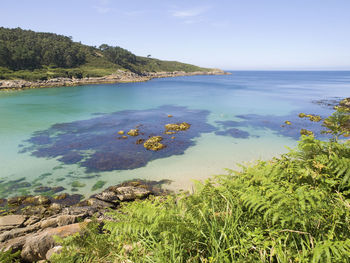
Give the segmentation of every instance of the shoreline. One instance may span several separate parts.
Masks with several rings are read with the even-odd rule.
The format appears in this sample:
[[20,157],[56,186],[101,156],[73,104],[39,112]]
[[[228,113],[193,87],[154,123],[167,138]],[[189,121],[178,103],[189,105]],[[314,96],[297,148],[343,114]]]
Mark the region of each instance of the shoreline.
[[21,262],[35,262],[41,260],[49,260],[53,252],[61,246],[53,236],[58,236],[62,238],[78,233],[81,233],[86,225],[93,220],[97,220],[102,226],[104,220],[114,220],[104,213],[106,213],[112,210],[118,210],[123,203],[146,199],[150,197],[160,197],[171,194],[171,192],[162,188],[164,181],[156,181],[134,180],[111,186],[87,198],[82,199],[82,195],[78,194],[70,194],[59,192],[52,196],[36,195],[17,196],[7,199],[0,199],[0,250],[16,252],[21,251],[20,256]]
[[177,77],[184,76],[211,75],[230,75],[231,73],[218,69],[214,69],[209,71],[183,72],[185,71],[163,72],[146,72],[141,75],[129,71],[127,72],[120,70],[113,74],[102,77],[80,78],[82,79],[74,78],[64,78],[62,77],[45,80],[30,81],[18,79],[16,80],[0,80],[0,91],[10,91],[40,88],[63,87],[77,86],[93,84],[125,83],[140,82],[145,82],[157,78]]

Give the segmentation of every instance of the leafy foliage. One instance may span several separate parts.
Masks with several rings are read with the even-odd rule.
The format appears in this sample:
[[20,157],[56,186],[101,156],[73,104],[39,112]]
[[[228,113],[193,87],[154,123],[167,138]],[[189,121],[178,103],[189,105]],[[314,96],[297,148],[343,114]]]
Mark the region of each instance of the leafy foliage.
[[20,251],[18,251],[14,253],[13,254],[11,250],[4,251],[0,250],[0,262],[3,263],[12,263],[19,262],[19,259]]
[[241,171],[228,170],[228,174],[219,176],[202,184],[198,183],[196,192],[191,195],[183,194],[166,197],[155,197],[149,200],[130,203],[123,206],[120,211],[110,213],[116,220],[106,221],[102,231],[97,231],[97,223],[92,223],[85,235],[72,237],[64,241],[64,252],[55,258],[54,262],[242,262],[350,262],[350,141],[342,143],[337,141],[322,142],[310,136],[302,136],[298,148],[268,162],[261,161],[249,166],[243,166]]
[[23,30],[19,28],[13,29],[8,29],[1,27],[0,30],[0,66],[6,67],[14,70],[25,69],[33,69],[40,68],[44,65],[57,67],[70,68],[83,64],[85,62],[86,54],[84,46],[79,43],[75,43],[68,37],[50,33],[38,33],[28,30]]
[[188,72],[197,71],[204,71],[209,70],[188,64],[181,63],[173,61],[163,61],[151,58],[141,57],[135,55],[129,51],[120,47],[103,44],[98,48],[84,45],[79,42],[73,42],[71,38],[64,36],[51,33],[40,33],[29,30],[23,30],[20,28],[11,29],[0,27],[0,79],[11,79],[42,80],[58,77],[78,78],[85,77],[99,77],[108,75],[114,73],[117,69],[128,70],[140,74],[147,72],[170,71],[184,71]]

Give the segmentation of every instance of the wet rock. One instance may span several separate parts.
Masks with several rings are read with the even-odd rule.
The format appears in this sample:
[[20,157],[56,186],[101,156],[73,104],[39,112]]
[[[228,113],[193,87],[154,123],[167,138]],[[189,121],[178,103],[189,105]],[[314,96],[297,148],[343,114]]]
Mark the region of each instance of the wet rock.
[[131,129],[127,134],[131,136],[138,136],[139,134],[139,130],[137,129]]
[[27,216],[19,215],[6,215],[8,216],[4,216],[0,217],[0,227],[11,226],[16,227],[22,225],[28,217]]
[[23,204],[27,204],[42,205],[48,205],[52,202],[51,201],[48,197],[40,195],[36,196],[31,196],[27,197],[23,200]]
[[51,187],[41,186],[39,188],[38,186],[35,190],[34,188],[34,192],[40,193],[43,192],[47,192],[51,190]]
[[144,143],[145,140],[143,139],[138,139],[136,142],[136,144],[140,144]]
[[58,203],[52,203],[49,207],[49,209],[57,211],[60,211],[62,209],[62,205]]
[[62,200],[66,199],[69,195],[67,193],[63,193],[63,194],[58,195],[53,198],[56,200]]
[[160,136],[154,136],[145,141],[144,146],[147,150],[157,151],[162,149],[165,148],[165,145],[161,143],[160,142],[164,139]]
[[166,124],[165,127],[166,131],[183,131],[188,130],[191,126],[191,124],[184,122],[182,123],[170,124]]
[[13,197],[8,199],[8,204],[13,206],[17,206],[22,204],[22,201],[26,199],[26,196],[16,196],[18,197]]

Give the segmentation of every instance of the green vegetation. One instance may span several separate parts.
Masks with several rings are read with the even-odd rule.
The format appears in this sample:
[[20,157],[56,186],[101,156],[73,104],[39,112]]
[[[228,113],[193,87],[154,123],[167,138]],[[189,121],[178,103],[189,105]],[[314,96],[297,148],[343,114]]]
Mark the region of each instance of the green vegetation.
[[119,211],[109,213],[116,221],[105,221],[102,232],[99,223],[93,222],[87,227],[84,234],[72,236],[62,241],[64,246],[63,252],[55,257],[51,262],[287,262],[348,262],[350,253],[350,141],[339,140],[339,136],[345,132],[342,123],[346,125],[350,123],[350,114],[345,111],[338,111],[323,121],[324,125],[334,137],[327,142],[318,140],[312,136],[302,136],[297,148],[268,162],[260,161],[252,165],[242,167],[241,171],[228,170],[228,174],[215,177],[203,184],[199,183],[193,195],[183,194],[165,197],[154,197],[148,200],[124,204]]
[[100,181],[98,181],[92,186],[91,191],[95,191],[103,187],[106,183],[106,181],[98,180]]
[[20,251],[15,252],[17,253],[13,253],[11,252],[13,251],[9,250],[5,252],[0,251],[0,262],[3,263],[11,263],[20,262],[18,258],[20,254]]
[[72,187],[75,188],[85,187],[87,185],[78,181],[73,181],[71,184]]
[[58,77],[78,78],[87,77],[99,77],[109,75],[115,72],[119,69],[131,71],[140,74],[145,72],[174,71],[184,71],[188,72],[197,71],[206,71],[206,69],[187,64],[171,61],[163,61],[151,58],[141,57],[135,55],[129,51],[118,46],[114,47],[103,44],[98,48],[90,46],[84,45],[78,42],[73,42],[71,38],[64,36],[51,33],[39,33],[29,30],[23,30],[19,28],[11,29],[0,27],[0,79],[15,79],[38,80],[45,80]]

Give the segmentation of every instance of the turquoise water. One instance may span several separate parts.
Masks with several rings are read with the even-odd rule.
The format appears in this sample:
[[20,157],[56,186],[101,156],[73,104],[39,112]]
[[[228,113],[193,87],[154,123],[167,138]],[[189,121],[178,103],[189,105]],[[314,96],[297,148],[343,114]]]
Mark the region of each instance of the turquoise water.
[[[154,180],[168,179],[173,182],[167,186],[172,189],[190,189],[193,179],[202,180],[212,175],[224,173],[223,168],[235,168],[237,163],[271,158],[287,151],[285,146],[292,147],[296,145],[300,128],[309,128],[319,132],[319,124],[312,124],[297,117],[299,112],[312,113],[327,116],[333,110],[318,101],[331,101],[350,96],[350,72],[269,72],[237,71],[231,75],[217,76],[199,76],[156,79],[143,83],[108,84],[29,90],[16,92],[0,93],[0,182],[5,183],[11,180],[30,183],[24,188],[17,187],[6,193],[2,192],[2,197],[23,193],[25,189],[31,193],[34,188],[40,186],[64,186],[69,193],[72,189],[71,182],[78,181],[86,185],[79,188],[79,192],[86,194],[91,193],[91,187],[99,180],[106,182],[105,186],[112,185],[135,178]],[[118,130],[128,130],[138,125],[144,139],[152,135],[162,135],[167,148],[158,152],[151,152],[134,143],[138,138],[118,139]],[[190,129],[173,135],[175,139],[161,133],[164,124],[185,121],[192,125]],[[292,121],[292,126],[282,127],[286,120]],[[169,119],[168,114],[174,115]]]

